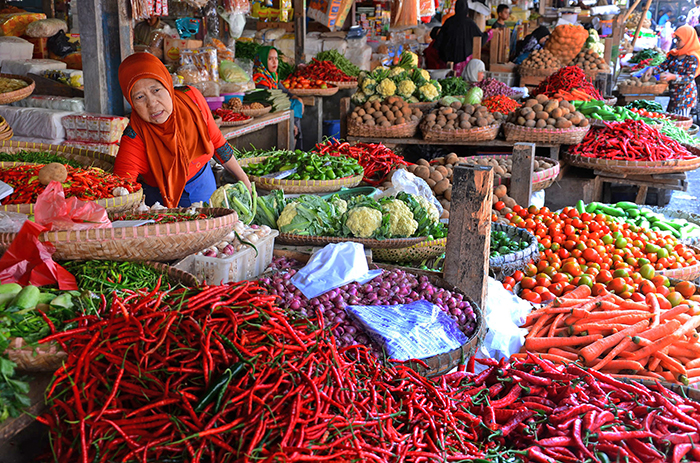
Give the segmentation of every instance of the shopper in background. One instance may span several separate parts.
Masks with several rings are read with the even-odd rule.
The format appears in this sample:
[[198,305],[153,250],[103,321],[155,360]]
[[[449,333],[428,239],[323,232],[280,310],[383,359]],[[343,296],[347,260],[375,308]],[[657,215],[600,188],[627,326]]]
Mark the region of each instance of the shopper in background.
[[232,149],[217,126],[205,99],[197,89],[188,86],[183,90],[175,90],[171,76],[161,61],[150,53],[135,53],[125,59],[119,67],[118,76],[122,93],[133,109],[130,121],[122,136],[114,168],[115,174],[142,184],[146,204],[150,206],[157,202],[169,207],[187,207],[195,202],[207,202],[216,188],[215,178],[209,162],[213,156],[237,179],[244,182],[250,189],[250,182],[236,160]]
[[658,22],[658,27],[663,27],[666,23],[667,22],[671,20],[671,16],[672,14],[671,10],[663,10],[662,14],[659,18],[657,24]]
[[468,62],[462,75],[462,76],[466,81],[471,83],[475,83],[479,82],[483,80],[485,75],[485,66],[484,62],[478,59],[473,59]]
[[481,37],[484,43],[488,40],[489,34],[481,31],[474,21],[468,15],[468,5],[467,0],[457,0],[455,7],[455,14],[445,21],[436,40],[436,46],[439,52],[440,59],[446,63],[454,63],[455,75],[460,75],[466,65],[467,59],[471,57],[473,49],[473,41],[475,37]]
[[549,29],[545,26],[539,26],[539,27],[516,44],[515,55],[514,53],[515,59],[512,61],[520,65],[531,53],[543,47],[550,33]]
[[[510,9],[508,5],[504,4],[499,4],[497,8],[497,18],[496,22],[491,27],[495,29],[503,28],[507,28],[506,22],[510,16]],[[700,0],[696,1],[700,2]]]
[[254,60],[253,79],[257,88],[270,89],[281,89],[290,97],[291,103],[291,108],[294,113],[294,135],[296,139],[295,149],[301,149],[302,145],[301,119],[303,115],[304,109],[303,103],[299,97],[291,95],[287,89],[280,85],[278,72],[279,64],[279,53],[276,48],[269,46],[263,46],[258,49],[257,55]]
[[134,45],[150,45],[149,40],[151,32],[154,30],[162,29],[163,25],[159,17],[154,16],[140,22],[134,26]]
[[700,23],[699,17],[700,15],[700,0],[695,0],[695,7],[688,12],[686,24],[692,27],[698,26]]
[[674,48],[670,50],[665,61],[661,65],[650,68],[645,72],[645,77],[650,77],[654,74],[659,74],[659,82],[669,82],[670,101],[667,111],[676,114],[688,116],[691,109],[695,107],[697,100],[697,87],[694,79],[700,75],[700,42],[695,30],[689,26],[685,25],[678,28],[673,34],[676,44]]
[[431,41],[427,48],[424,50],[423,55],[425,59],[425,69],[446,69],[447,67],[445,63],[440,59],[439,51],[436,46],[436,41],[441,29],[440,27],[433,27],[430,32]]

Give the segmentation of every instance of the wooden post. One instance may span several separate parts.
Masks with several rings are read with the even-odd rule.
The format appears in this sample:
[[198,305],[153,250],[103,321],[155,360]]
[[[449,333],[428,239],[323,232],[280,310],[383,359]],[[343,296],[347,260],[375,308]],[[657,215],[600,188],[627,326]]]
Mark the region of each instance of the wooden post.
[[488,271],[490,248],[491,216],[493,185],[493,174],[492,167],[480,166],[457,166],[454,170],[454,177],[449,231],[447,239],[444,269],[444,279],[462,290],[483,309],[486,301]]
[[513,150],[513,161],[511,182],[509,194],[517,203],[523,207],[529,206],[532,194],[532,174],[534,169],[535,151],[535,143],[515,143]]
[[642,0],[636,0],[633,4],[625,13],[620,15],[621,20],[620,23],[623,24],[626,22],[629,17],[634,11],[641,1]]
[[604,59],[605,63],[609,65],[611,61],[614,41],[612,37],[608,37],[604,39],[604,47],[605,45],[604,54]]
[[91,113],[116,114],[109,111],[109,93],[111,89],[106,85],[105,78],[107,74],[107,56],[104,44],[105,32],[103,26],[103,9],[101,0],[78,0],[77,4],[80,16],[80,29],[83,63],[86,111]]
[[127,57],[133,53],[133,22],[130,13],[130,6],[128,0],[119,0],[117,8],[118,8],[119,21],[119,33],[121,57],[122,61]]
[[474,21],[477,25],[481,31],[484,31],[486,26],[486,16],[480,13],[476,12],[474,14]]
[[304,63],[305,59],[304,50],[305,46],[306,26],[305,0],[294,0],[293,3],[294,10],[295,34],[295,66]]
[[482,39],[481,37],[474,37],[473,42],[472,59],[481,59],[481,55]]
[[634,46],[639,36],[641,28],[641,26],[646,15],[650,7],[652,0],[647,0],[646,4],[642,12],[641,18],[640,21],[637,26],[633,39],[631,47],[632,47],[632,53],[634,50]]

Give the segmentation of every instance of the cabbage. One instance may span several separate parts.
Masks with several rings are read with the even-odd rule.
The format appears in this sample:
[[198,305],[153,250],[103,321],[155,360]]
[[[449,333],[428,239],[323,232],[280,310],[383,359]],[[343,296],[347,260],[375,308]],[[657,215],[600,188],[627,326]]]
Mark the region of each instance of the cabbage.
[[439,104],[446,107],[451,105],[451,104],[455,102],[459,102],[462,103],[460,99],[453,96],[445,96],[439,100]]
[[483,97],[483,90],[480,88],[475,86],[470,89],[467,93],[464,100],[466,104],[476,105],[480,104]]

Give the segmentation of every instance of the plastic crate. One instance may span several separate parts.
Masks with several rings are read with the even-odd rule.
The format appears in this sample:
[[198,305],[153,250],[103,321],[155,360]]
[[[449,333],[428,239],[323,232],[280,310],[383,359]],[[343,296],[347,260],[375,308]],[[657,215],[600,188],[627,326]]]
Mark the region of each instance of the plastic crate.
[[174,266],[177,268],[192,273],[201,281],[205,281],[211,285],[216,285],[253,279],[262,274],[272,260],[274,248],[274,241],[279,232],[273,229],[271,234],[256,243],[257,255],[255,249],[248,247],[231,256],[224,258],[215,258],[198,255],[189,256]]
[[509,73],[489,72],[485,72],[485,78],[492,78],[505,84],[513,88],[516,84],[516,73]]

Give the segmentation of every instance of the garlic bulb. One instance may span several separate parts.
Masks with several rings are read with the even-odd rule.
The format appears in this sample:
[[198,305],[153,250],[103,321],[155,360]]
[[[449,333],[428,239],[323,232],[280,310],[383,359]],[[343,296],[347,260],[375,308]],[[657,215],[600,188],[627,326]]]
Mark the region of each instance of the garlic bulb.
[[166,209],[168,208],[162,205],[158,202],[156,202],[150,209],[152,211],[154,211]]
[[125,196],[129,195],[129,191],[126,188],[122,187],[117,187],[113,189],[112,194],[112,195],[116,197],[119,196]]
[[136,209],[138,213],[146,213],[150,211],[150,208],[145,204],[145,200],[143,200],[140,205]]

